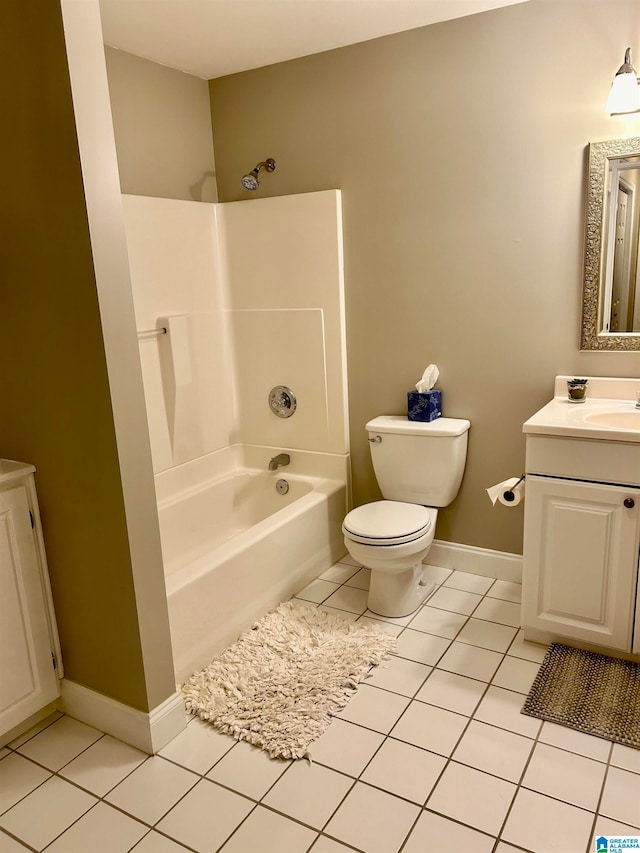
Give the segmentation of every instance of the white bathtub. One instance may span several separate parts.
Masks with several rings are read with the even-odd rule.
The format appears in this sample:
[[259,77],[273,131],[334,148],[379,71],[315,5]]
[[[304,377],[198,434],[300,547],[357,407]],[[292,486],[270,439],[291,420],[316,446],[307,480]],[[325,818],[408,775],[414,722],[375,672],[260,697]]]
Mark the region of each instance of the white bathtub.
[[[268,610],[290,597],[345,553],[341,526],[347,507],[347,457],[291,451],[291,465],[276,472],[267,471],[268,460],[281,449],[235,446],[156,474],[156,487],[176,679],[179,683],[193,671],[202,667]],[[290,485],[288,494],[279,495],[274,484],[284,478]]]

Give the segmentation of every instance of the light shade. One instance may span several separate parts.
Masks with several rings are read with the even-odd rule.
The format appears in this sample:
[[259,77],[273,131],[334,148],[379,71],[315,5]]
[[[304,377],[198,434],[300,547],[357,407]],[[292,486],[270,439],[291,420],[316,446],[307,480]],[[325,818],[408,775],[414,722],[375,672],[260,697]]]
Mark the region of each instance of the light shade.
[[619,69],[612,84],[607,103],[606,110],[611,115],[619,115],[640,112],[640,87],[636,72],[632,65],[630,48],[627,48],[623,65]]

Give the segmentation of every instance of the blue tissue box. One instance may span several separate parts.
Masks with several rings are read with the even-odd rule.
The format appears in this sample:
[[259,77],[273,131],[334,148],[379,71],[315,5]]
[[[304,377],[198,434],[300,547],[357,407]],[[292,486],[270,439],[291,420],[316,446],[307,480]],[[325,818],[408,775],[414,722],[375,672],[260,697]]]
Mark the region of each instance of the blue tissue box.
[[425,393],[413,392],[408,392],[408,419],[412,421],[431,422],[442,416],[441,399],[441,390],[433,390]]

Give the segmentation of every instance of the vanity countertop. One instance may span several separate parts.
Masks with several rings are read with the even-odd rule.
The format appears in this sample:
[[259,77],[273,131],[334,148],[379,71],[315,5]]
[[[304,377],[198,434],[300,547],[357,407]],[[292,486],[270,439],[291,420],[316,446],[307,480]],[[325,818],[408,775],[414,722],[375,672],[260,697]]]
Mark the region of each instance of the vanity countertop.
[[[554,398],[525,422],[522,430],[526,434],[553,435],[586,439],[623,442],[640,444],[640,409],[635,406],[636,396],[640,389],[640,379],[612,379],[597,377],[589,378],[587,400],[583,403],[572,403],[566,397],[566,380],[574,377],[558,376],[555,383]],[[605,423],[611,414],[611,423]]]

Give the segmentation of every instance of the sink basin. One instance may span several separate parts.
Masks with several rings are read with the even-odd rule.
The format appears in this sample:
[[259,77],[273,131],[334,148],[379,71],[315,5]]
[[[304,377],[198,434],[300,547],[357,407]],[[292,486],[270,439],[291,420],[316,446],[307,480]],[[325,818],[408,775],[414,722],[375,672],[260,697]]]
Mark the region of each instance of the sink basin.
[[[589,441],[601,441],[610,444],[620,443],[636,445],[633,451],[640,451],[640,409],[634,406],[640,391],[640,376],[633,378],[588,377],[587,399],[579,406],[567,399],[567,383],[572,377],[563,375],[555,378],[553,399],[524,423],[523,431],[528,435],[569,437]],[[640,465],[640,454],[636,455],[637,461],[633,463]],[[583,450],[589,449],[584,445]]]
[[586,416],[584,420],[589,423],[610,428],[640,430],[640,410],[636,411],[615,411],[594,413]]

